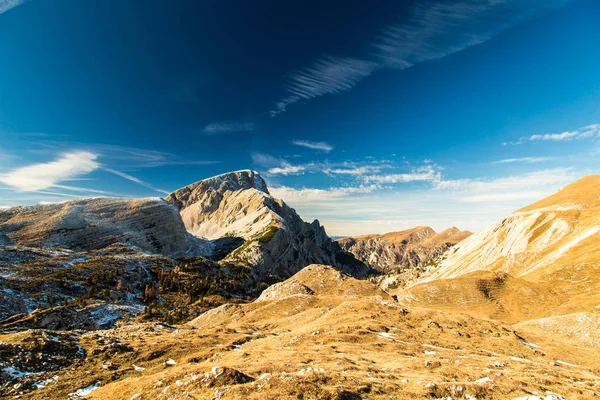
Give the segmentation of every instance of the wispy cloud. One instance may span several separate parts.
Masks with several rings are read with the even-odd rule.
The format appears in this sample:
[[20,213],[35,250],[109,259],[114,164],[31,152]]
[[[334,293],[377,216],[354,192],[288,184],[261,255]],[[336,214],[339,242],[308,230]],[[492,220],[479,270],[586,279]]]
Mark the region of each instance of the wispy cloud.
[[413,170],[409,173],[389,174],[372,175],[364,176],[363,180],[368,183],[387,184],[391,184],[415,182],[439,182],[441,179],[441,172],[431,165],[427,165]]
[[262,167],[267,168],[267,174],[274,175],[282,175],[286,176],[293,175],[299,175],[303,174],[306,169],[306,167],[291,164],[285,160],[271,156],[266,154],[256,152],[252,153],[252,157],[253,163],[260,165]]
[[28,0],[0,0],[0,14],[4,14],[3,13],[8,11],[13,8],[18,6],[26,2]]
[[283,162],[281,167],[277,167],[271,168],[268,170],[268,174],[277,175],[286,175],[284,176],[293,175],[297,175],[302,174],[305,170],[305,168],[301,166],[294,166],[288,163]]
[[512,158],[500,160],[491,163],[494,164],[498,164],[519,163],[538,163],[552,160],[555,158],[553,157],[524,157],[520,158]]
[[109,164],[118,164],[121,170],[126,169],[149,168],[159,167],[171,165],[208,165],[220,163],[220,161],[208,160],[198,160],[186,158],[168,152],[139,148],[115,145],[54,141],[46,141],[38,143],[42,146],[46,147],[54,152],[66,149],[78,148],[95,154]]
[[333,148],[334,147],[325,142],[317,142],[305,140],[294,140],[292,143],[297,146],[303,147],[315,150],[317,150],[325,152],[330,152]]
[[207,125],[203,128],[203,133],[207,135],[215,135],[223,133],[238,132],[253,131],[255,128],[255,124],[248,122],[225,121],[223,122],[214,122]]
[[560,187],[574,180],[576,176],[572,170],[568,168],[555,168],[506,177],[502,177],[491,179],[474,179],[442,180],[435,183],[434,188],[438,190],[444,190],[451,191],[456,196],[458,201],[463,202],[498,202],[527,199],[533,201],[548,195]]
[[90,173],[98,168],[97,155],[86,151],[79,151],[62,154],[57,160],[46,163],[35,164],[15,169],[4,174],[0,175],[0,182],[22,191],[37,191],[49,188],[69,179]]
[[422,62],[439,59],[484,42],[506,29],[545,9],[566,4],[573,0],[464,0],[452,2],[431,0],[418,2],[407,19],[395,25],[385,27],[382,31],[372,42],[373,51],[368,56],[350,57],[322,56],[307,67],[286,74],[284,88],[288,94],[275,103],[275,108],[269,112],[272,117],[286,111],[288,106],[302,100],[308,100],[321,96],[350,90],[362,80],[378,70],[387,69],[405,69]]
[[325,168],[322,170],[325,174],[330,175],[343,175],[360,176],[371,173],[376,173],[380,171],[382,167],[380,166],[375,166],[369,165],[367,166],[356,166],[348,168]]
[[309,188],[295,188],[283,186],[271,188],[270,191],[273,196],[295,204],[304,203],[310,203],[315,201],[334,200],[357,194],[364,194],[371,193],[377,189],[377,187],[373,185],[364,185],[356,187],[333,187],[325,189]]
[[328,94],[338,93],[349,90],[379,67],[376,62],[346,57],[324,56],[317,60],[310,66],[290,73],[285,77],[286,81],[283,88],[290,94],[278,101],[274,110],[270,112],[271,117],[285,111],[288,106],[302,100],[310,99]]
[[128,180],[136,183],[140,185],[158,192],[165,194],[169,194],[170,192],[154,187],[153,185],[133,176],[110,168],[104,167],[103,166],[103,170],[114,174]]
[[556,142],[563,141],[567,141],[575,139],[583,139],[596,137],[600,137],[600,124],[594,124],[579,128],[576,130],[559,133],[535,134],[527,137],[523,137],[515,142],[505,142],[504,145],[511,144],[515,145],[533,141],[552,141]]

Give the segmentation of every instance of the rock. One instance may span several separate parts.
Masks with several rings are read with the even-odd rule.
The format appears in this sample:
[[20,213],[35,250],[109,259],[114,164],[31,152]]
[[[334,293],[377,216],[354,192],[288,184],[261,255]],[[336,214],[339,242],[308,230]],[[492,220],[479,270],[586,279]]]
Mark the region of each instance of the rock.
[[245,384],[246,383],[252,382],[255,380],[253,378],[239,371],[232,368],[216,366],[212,368],[211,373],[206,373],[202,381],[207,387],[219,387],[229,385]]

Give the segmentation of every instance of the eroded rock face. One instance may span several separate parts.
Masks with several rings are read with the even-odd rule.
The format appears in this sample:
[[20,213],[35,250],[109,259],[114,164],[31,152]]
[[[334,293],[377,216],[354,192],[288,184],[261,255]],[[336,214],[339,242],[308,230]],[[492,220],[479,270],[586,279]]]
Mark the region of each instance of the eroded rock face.
[[469,231],[461,231],[456,228],[450,228],[438,234],[431,227],[418,227],[408,230],[378,235],[366,235],[355,237],[339,239],[338,242],[342,248],[353,254],[359,259],[379,271],[388,272],[410,268],[423,267],[443,254],[452,246],[470,235]]
[[317,220],[311,223],[304,222],[293,209],[280,200],[270,196],[267,186],[263,179],[255,171],[238,171],[203,180],[176,191],[167,197],[167,201],[171,202],[177,206],[188,231],[199,237],[215,240],[225,237],[244,239],[244,243],[226,256],[223,261],[228,262],[251,265],[255,273],[260,277],[271,275],[281,278],[287,278],[307,265],[316,263],[333,265],[355,276],[364,276],[369,273],[369,268],[345,251],[328,237],[324,229]]
[[103,248],[112,244],[119,243],[137,247],[145,251],[170,255],[182,255],[189,252],[201,253],[202,243],[187,232],[176,208],[171,204],[159,198],[125,199],[105,198],[75,200],[58,204],[16,207],[0,212],[0,231],[7,241],[19,245],[41,247],[65,247],[76,250],[91,250]]

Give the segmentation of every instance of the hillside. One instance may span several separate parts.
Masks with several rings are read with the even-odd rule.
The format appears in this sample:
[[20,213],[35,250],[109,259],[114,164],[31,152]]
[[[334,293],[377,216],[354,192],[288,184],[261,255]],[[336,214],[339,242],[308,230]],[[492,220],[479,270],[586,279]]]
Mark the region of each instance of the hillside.
[[[394,399],[437,398],[489,398],[514,399],[539,393],[547,399],[582,399],[592,397],[598,372],[598,355],[592,348],[546,338],[526,329],[464,315],[414,307],[406,308],[368,281],[359,281],[328,266],[311,265],[290,279],[267,290],[264,296],[249,304],[228,304],[208,311],[187,324],[175,326],[142,323],[99,332],[80,332],[28,331],[1,335],[3,354],[11,354],[11,365],[19,372],[28,371],[19,378],[20,390],[10,386],[3,388],[5,396],[21,390],[23,399],[72,397],[79,391],[91,399],[215,399],[313,398],[318,399],[389,399],[392,392]],[[48,361],[42,372],[37,358],[29,359],[20,356],[34,348]],[[43,382],[36,389],[32,382]]]
[[526,321],[578,313],[590,313],[589,318],[595,319],[600,303],[600,254],[597,247],[600,242],[600,176],[589,176],[567,186],[555,194],[511,214],[502,220],[462,241],[450,251],[439,267],[408,290],[397,292],[407,303],[425,305],[431,307],[458,310],[475,315],[512,322]]

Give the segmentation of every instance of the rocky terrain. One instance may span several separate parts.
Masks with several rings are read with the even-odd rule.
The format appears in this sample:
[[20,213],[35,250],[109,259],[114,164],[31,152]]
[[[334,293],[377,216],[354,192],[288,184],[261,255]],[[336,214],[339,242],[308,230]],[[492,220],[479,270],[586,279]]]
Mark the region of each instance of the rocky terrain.
[[[0,253],[0,397],[28,399],[282,399],[507,399],[534,400],[589,399],[600,395],[600,317],[598,240],[600,177],[587,177],[548,198],[516,212],[494,226],[463,240],[435,258],[433,263],[412,278],[405,286],[383,285],[380,277],[365,277],[343,263],[333,266],[301,263],[325,255],[338,262],[336,247],[326,240],[319,224],[303,223],[291,208],[271,197],[265,184],[255,173],[244,171],[199,182],[171,195],[166,203],[195,239],[206,245],[205,257],[189,254],[180,258],[131,245],[124,234],[105,248],[57,248],[55,242],[33,241],[34,232],[15,230],[18,209],[3,215],[5,237]],[[437,235],[420,228],[387,238],[397,246],[430,242],[450,243],[454,230]],[[270,266],[277,250],[287,245],[296,250],[301,262],[292,255],[281,258],[281,266]],[[33,221],[53,221],[47,214],[42,218],[26,217]]]
[[337,241],[342,248],[350,252],[363,262],[367,263],[373,268],[385,273],[423,267],[435,260],[443,254],[452,246],[471,235],[470,231],[462,231],[455,227],[436,233],[432,228],[425,226],[420,226],[408,230],[377,235],[367,235],[338,239]]
[[179,210],[183,221],[188,231],[199,237],[213,240],[216,245],[229,244],[231,251],[222,257],[227,262],[252,266],[254,272],[261,278],[270,275],[280,278],[287,278],[311,263],[321,263],[334,266],[357,277],[365,276],[373,271],[330,239],[318,220],[308,223],[302,220],[295,211],[282,201],[271,196],[263,179],[254,171],[238,171],[203,180],[176,191],[169,195],[166,200],[174,204]]

